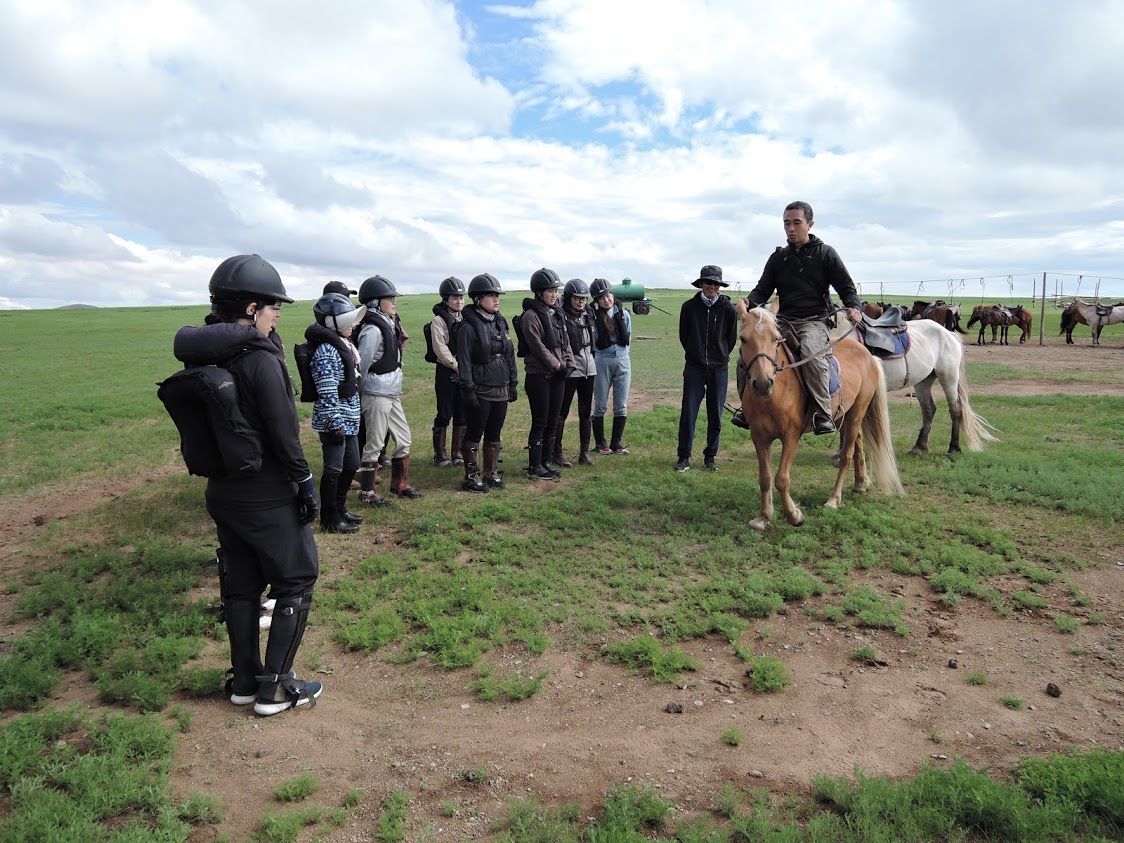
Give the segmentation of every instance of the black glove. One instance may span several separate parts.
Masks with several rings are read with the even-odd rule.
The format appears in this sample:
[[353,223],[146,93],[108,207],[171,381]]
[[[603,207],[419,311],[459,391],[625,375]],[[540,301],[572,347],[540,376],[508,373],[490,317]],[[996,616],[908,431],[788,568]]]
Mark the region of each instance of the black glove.
[[464,389],[462,392],[462,397],[465,408],[476,410],[479,406],[479,400],[476,391],[473,389]]
[[572,365],[564,367],[563,378],[568,379],[576,371],[576,367]]
[[311,474],[298,483],[298,519],[300,524],[308,524],[316,518],[319,510],[319,504],[313,478]]
[[518,398],[518,394],[517,387],[513,385],[509,387],[508,398],[509,402],[515,402]]
[[341,429],[329,431],[325,435],[327,444],[336,447],[340,446],[344,444],[345,438],[343,431]]

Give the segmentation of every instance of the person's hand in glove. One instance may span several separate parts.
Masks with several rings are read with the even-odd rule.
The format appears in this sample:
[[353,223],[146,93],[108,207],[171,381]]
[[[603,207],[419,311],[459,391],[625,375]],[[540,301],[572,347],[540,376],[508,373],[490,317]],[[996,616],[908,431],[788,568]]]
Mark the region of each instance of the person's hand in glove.
[[509,387],[509,392],[508,394],[509,398],[509,402],[513,402],[517,401],[518,397],[518,392],[516,386],[513,385]]
[[473,389],[462,389],[462,395],[464,406],[469,409],[476,410],[479,406],[479,400],[476,391]]
[[298,519],[300,524],[308,524],[316,518],[319,510],[319,504],[313,478],[311,474],[298,483]]

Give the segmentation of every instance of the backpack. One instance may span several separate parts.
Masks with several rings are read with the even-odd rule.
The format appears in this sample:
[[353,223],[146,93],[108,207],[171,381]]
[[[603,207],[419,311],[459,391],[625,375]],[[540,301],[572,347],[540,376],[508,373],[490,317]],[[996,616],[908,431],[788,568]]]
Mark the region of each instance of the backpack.
[[308,342],[294,345],[293,353],[301,384],[300,395],[300,402],[310,403],[315,401],[319,398],[311,370],[311,359],[313,352]]
[[432,320],[423,326],[423,333],[426,345],[426,351],[424,357],[426,362],[435,364],[439,362],[434,350],[432,340]]
[[206,477],[234,476],[260,470],[262,458],[261,434],[250,425],[240,406],[236,379],[229,369],[213,365],[187,367],[159,383],[157,394],[180,433],[180,450],[189,474]]
[[511,322],[517,341],[517,349],[516,353],[517,357],[526,357],[526,345],[521,325],[523,314],[517,314],[512,317]]

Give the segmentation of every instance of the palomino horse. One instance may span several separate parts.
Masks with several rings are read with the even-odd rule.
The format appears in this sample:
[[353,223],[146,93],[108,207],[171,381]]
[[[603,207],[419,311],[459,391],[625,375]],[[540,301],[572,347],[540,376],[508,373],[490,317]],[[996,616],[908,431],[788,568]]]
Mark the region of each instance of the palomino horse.
[[[775,481],[787,521],[797,527],[806,519],[789,494],[790,474],[800,437],[808,427],[808,399],[796,367],[785,356],[786,351],[776,317],[766,308],[747,309],[743,300],[735,305],[742,322],[739,334],[741,360],[748,373],[741,400],[758,458],[760,497],[759,514],[748,523],[752,529],[763,531],[773,517],[771,442],[781,439],[782,450]],[[862,344],[846,338],[835,345],[834,354],[839,363],[841,386],[839,399],[844,415],[841,424],[842,443],[835,485],[824,506],[838,509],[848,466],[854,461],[854,492],[861,493],[868,487],[863,441],[865,437],[875,481],[886,493],[904,493],[892,448],[885,380],[880,366]]]
[[992,343],[994,343],[997,327],[999,331],[999,341],[1001,345],[1008,344],[1008,335],[1009,327],[1013,322],[1013,315],[1011,311],[1001,306],[980,306],[975,307],[968,323],[968,329],[978,322],[980,327],[976,345],[983,345],[987,326],[992,328]]
[[1070,307],[1073,308],[1073,314],[1077,319],[1089,325],[1092,333],[1092,346],[1100,346],[1099,337],[1101,330],[1105,326],[1124,322],[1124,304],[1119,304],[1108,306],[1091,305],[1076,298]]
[[944,326],[947,330],[962,333],[967,332],[960,327],[960,305],[952,305],[940,300],[933,303],[917,300],[916,299],[906,318],[910,320],[921,319],[930,319]]
[[[1021,331],[1019,342],[1023,344],[1032,330],[1033,316],[1032,312],[1027,308],[1019,305],[1007,307],[997,304],[995,305],[979,305],[974,308],[968,324],[969,329],[976,322],[980,320],[977,314],[990,309],[1005,309],[1011,313],[1011,325],[1018,327]],[[992,337],[991,342],[995,344],[998,325],[993,322],[991,326],[992,330]],[[982,344],[982,327],[981,335],[976,344]]]

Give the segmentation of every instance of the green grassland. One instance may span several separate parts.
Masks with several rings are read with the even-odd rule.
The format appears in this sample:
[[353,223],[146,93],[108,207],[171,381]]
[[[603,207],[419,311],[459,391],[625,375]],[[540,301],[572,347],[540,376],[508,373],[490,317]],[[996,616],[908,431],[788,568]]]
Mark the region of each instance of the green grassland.
[[[1057,624],[1100,623],[1117,639],[1121,629],[1082,613],[1081,591],[1044,588],[1093,563],[1067,548],[1067,536],[1096,531],[1118,536],[1124,508],[1119,488],[1124,472],[1124,399],[1098,396],[973,397],[973,407],[997,429],[1000,440],[983,452],[946,458],[948,415],[939,407],[931,456],[906,458],[921,420],[915,402],[893,402],[892,425],[907,496],[845,496],[842,510],[820,510],[834,477],[828,441],[806,437],[793,472],[793,491],[809,516],[804,528],[777,526],[760,535],[745,530],[758,496],[752,445],[745,433],[724,425],[719,481],[701,472],[673,475],[682,361],[676,314],[689,291],[655,291],[652,314],[633,317],[633,407],[626,436],[633,455],[570,473],[558,484],[531,484],[520,476],[529,417],[525,397],[513,406],[503,437],[508,490],[475,497],[458,491],[459,472],[429,465],[433,368],[421,359],[432,296],[400,297],[399,311],[408,332],[405,407],[414,435],[413,483],[427,493],[426,505],[370,514],[369,522],[397,534],[395,550],[346,564],[323,550],[314,621],[328,646],[472,673],[482,701],[516,702],[536,693],[543,678],[495,676],[489,654],[503,646],[529,652],[590,647],[607,628],[634,633],[600,655],[661,683],[693,668],[677,644],[706,636],[728,643],[763,692],[781,691],[789,682],[782,663],[755,658],[741,640],[750,627],[791,606],[828,625],[890,630],[908,641],[914,605],[879,585],[879,574],[916,578],[947,605],[972,600],[1003,618],[1033,611]],[[64,489],[72,495],[95,476],[152,479],[72,525],[53,521],[36,534],[36,564],[7,576],[8,621],[20,629],[0,646],[0,706],[8,712],[0,731],[0,840],[186,840],[194,827],[221,826],[222,801],[202,793],[175,804],[166,783],[175,734],[210,727],[191,723],[182,701],[218,693],[225,664],[199,657],[207,640],[224,640],[206,601],[196,597],[215,543],[202,502],[203,481],[176,469],[178,436],[155,396],[155,383],[176,369],[171,338],[180,325],[201,323],[206,307],[0,312],[0,506],[25,494]],[[1066,758],[1029,759],[1014,779],[999,781],[960,765],[903,782],[818,780],[808,801],[778,805],[732,788],[715,795],[715,816],[700,824],[671,828],[657,794],[622,787],[605,795],[602,824],[591,832],[573,807],[518,803],[497,840],[747,840],[1118,839],[1124,831],[1124,765],[1120,753],[1099,751]],[[333,828],[351,805],[264,817],[259,839],[295,839],[300,827]],[[43,703],[65,672],[85,673],[106,708],[52,713]],[[305,301],[285,308],[278,328],[289,347],[302,340],[312,309]],[[968,383],[1035,378],[1035,368],[969,364]],[[389,802],[381,839],[400,839],[405,801]],[[78,729],[93,736],[95,747],[84,754],[57,739]],[[1048,308],[1044,354],[1058,344],[1058,311]],[[319,447],[305,423],[305,446],[314,473],[319,471]],[[508,316],[520,310],[521,294],[507,294],[502,309]],[[291,788],[307,800],[316,788],[306,780]],[[1105,344],[1119,342],[1121,325],[1102,334]],[[1098,374],[1106,383],[1124,384],[1119,372]]]

